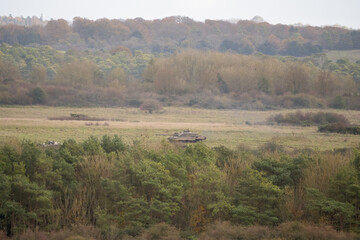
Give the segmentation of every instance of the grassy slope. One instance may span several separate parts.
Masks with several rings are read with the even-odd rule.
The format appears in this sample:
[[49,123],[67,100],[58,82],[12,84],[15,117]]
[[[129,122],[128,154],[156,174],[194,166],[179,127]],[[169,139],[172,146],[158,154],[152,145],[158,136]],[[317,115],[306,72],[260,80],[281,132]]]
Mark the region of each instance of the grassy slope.
[[342,51],[338,51],[332,50],[334,51],[327,51],[326,54],[329,60],[331,60],[334,62],[335,62],[339,59],[347,59],[352,62],[360,61],[360,50],[354,50]]
[[[181,131],[185,129],[189,129],[207,137],[206,144],[210,146],[224,145],[231,148],[242,146],[253,148],[258,147],[269,141],[275,142],[289,149],[308,148],[329,149],[358,146],[360,142],[359,136],[322,133],[317,133],[317,127],[277,126],[262,125],[270,115],[279,113],[289,112],[289,110],[277,111],[250,111],[228,110],[213,110],[182,108],[166,108],[163,113],[153,114],[148,114],[132,108],[79,108],[57,107],[45,107],[36,106],[32,107],[0,107],[0,143],[13,138],[28,139],[41,143],[47,140],[61,141],[70,138],[80,141],[92,135],[100,137],[105,134],[112,135],[116,134],[123,137],[126,142],[130,142],[134,140],[141,140],[150,145],[155,146],[167,138],[164,134],[171,134],[176,131]],[[89,121],[63,121],[47,120],[48,117],[70,116],[70,113],[85,114],[92,117],[98,117],[110,119],[106,122],[96,122],[100,125],[86,126]],[[349,118],[352,123],[360,124],[360,112],[354,111],[336,111]],[[244,124],[248,121],[251,125]]]

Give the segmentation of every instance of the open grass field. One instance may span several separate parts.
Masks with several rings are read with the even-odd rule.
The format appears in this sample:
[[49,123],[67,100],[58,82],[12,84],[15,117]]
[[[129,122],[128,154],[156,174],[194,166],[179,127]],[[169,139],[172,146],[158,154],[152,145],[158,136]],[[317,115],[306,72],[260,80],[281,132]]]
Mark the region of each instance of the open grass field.
[[[62,141],[71,138],[77,141],[82,141],[90,136],[117,135],[121,136],[125,142],[130,143],[135,140],[140,140],[147,144],[155,146],[167,138],[166,134],[170,135],[178,131],[189,129],[207,137],[206,144],[211,147],[223,145],[231,148],[244,147],[255,149],[269,142],[275,142],[286,149],[291,150],[307,148],[323,150],[360,146],[360,136],[326,133],[319,133],[316,127],[282,126],[264,124],[268,117],[275,114],[290,112],[296,110],[266,111],[222,110],[214,110],[167,107],[163,113],[149,114],[134,108],[80,108],[31,106],[24,107],[2,106],[0,110],[0,144],[12,139],[28,139],[41,143],[47,140]],[[62,120],[47,120],[51,117],[57,117],[70,116],[70,113],[84,114],[90,117],[108,119],[104,121],[91,121],[92,125],[88,126],[90,121]],[[336,111],[336,112],[345,115],[353,124],[360,124],[360,111]],[[315,112],[320,110],[302,110]],[[325,110],[334,112],[335,110]]]
[[339,59],[347,59],[352,62],[360,61],[360,50],[355,50],[339,51],[333,50],[331,51],[327,51],[326,54],[329,59],[335,62]]

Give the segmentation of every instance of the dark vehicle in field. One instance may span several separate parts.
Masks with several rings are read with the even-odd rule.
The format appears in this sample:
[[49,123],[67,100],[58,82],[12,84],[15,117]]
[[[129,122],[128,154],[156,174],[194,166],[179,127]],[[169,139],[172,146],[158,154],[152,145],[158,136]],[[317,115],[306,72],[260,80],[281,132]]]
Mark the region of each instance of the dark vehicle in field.
[[199,135],[196,133],[190,132],[189,130],[185,130],[185,131],[179,133],[175,133],[167,139],[171,142],[191,143],[193,143],[201,141],[206,140],[206,137],[204,136]]

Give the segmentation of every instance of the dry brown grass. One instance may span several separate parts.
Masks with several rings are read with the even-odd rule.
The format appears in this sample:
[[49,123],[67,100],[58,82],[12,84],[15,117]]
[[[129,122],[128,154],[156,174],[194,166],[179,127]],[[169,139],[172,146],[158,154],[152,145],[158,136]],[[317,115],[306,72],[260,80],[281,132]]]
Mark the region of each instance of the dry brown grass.
[[[230,110],[215,110],[184,108],[166,108],[162,114],[148,114],[134,108],[81,108],[59,107],[36,107],[0,107],[0,143],[15,138],[24,138],[39,142],[50,140],[62,141],[69,138],[81,141],[91,136],[112,135],[116,134],[123,137],[126,142],[130,143],[134,140],[140,140],[150,145],[155,146],[168,137],[159,135],[170,135],[174,132],[189,129],[207,137],[206,144],[212,146],[224,145],[233,149],[240,145],[253,149],[273,141],[287,149],[307,148],[325,150],[358,146],[360,141],[358,136],[338,134],[319,133],[316,127],[310,127],[267,125],[262,125],[270,115],[281,113],[295,112],[290,110],[276,111],[252,111]],[[67,116],[71,113],[83,114],[90,117],[109,119],[108,124],[103,124],[86,126],[83,121],[70,120],[68,121],[48,120],[49,117],[56,117]],[[354,124],[360,124],[360,111],[342,111],[328,110],[345,115]],[[305,112],[318,110],[301,110]]]

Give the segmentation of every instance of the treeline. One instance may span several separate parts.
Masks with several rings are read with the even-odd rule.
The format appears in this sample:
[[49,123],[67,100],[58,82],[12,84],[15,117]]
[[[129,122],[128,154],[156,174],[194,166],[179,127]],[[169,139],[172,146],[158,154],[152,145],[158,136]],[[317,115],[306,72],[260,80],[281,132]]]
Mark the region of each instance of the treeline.
[[[276,106],[285,108],[330,106],[336,108],[358,108],[359,102],[358,95],[360,83],[351,74],[344,71],[333,72],[326,69],[315,67],[312,62],[302,62],[294,59],[278,58],[263,56],[250,56],[235,54],[227,54],[216,52],[187,51],[182,53],[178,53],[166,58],[159,58],[150,62],[143,75],[146,82],[151,83],[155,92],[166,96],[183,95],[188,97],[188,105],[193,106],[224,108],[234,108],[238,107],[252,109],[268,109]],[[339,63],[332,63],[332,68],[341,69],[334,66]]]
[[341,59],[336,62],[325,61],[323,55],[301,60],[284,57],[272,57],[264,55],[249,56],[231,53],[209,52],[190,50],[166,56],[149,54],[139,51],[132,53],[130,49],[123,47],[101,52],[81,51],[72,49],[65,52],[55,50],[47,45],[34,48],[1,44],[0,49],[0,104],[33,104],[91,106],[127,106],[138,107],[145,101],[152,99],[157,101],[163,106],[178,105],[211,108],[231,108],[254,109],[325,107],[339,108],[360,109],[360,63],[354,63]]
[[[358,233],[360,229],[359,213],[360,161],[359,150],[347,150],[335,152],[320,152],[286,153],[273,143],[266,144],[257,151],[250,151],[242,149],[232,150],[222,146],[211,149],[202,144],[189,145],[184,148],[174,146],[164,141],[154,150],[137,140],[128,146],[119,136],[104,136],[100,139],[92,137],[80,143],[70,140],[65,141],[60,147],[41,147],[30,141],[10,141],[0,148],[0,232],[0,236],[24,236],[20,239],[40,239],[64,239],[73,235],[79,235],[85,238],[108,239],[155,239],[148,236],[160,236],[169,235],[167,239],[192,239],[200,234],[205,239],[212,239],[205,236],[227,235],[243,239],[261,239],[267,239],[271,236],[291,239],[329,239],[352,239],[355,235],[339,233],[322,226],[327,225],[338,231]],[[86,227],[72,227],[81,225]]]
[[105,19],[92,20],[76,17],[70,25],[65,19],[51,20],[44,26],[23,26],[11,24],[0,27],[0,43],[29,45],[27,44],[40,44],[51,45],[57,49],[66,50],[75,47],[81,49],[109,49],[121,46],[128,48],[132,51],[139,50],[155,53],[172,53],[184,49],[196,49],[222,51],[229,51],[244,54],[251,54],[257,52],[261,52],[268,55],[276,55],[307,56],[320,52],[324,49],[343,50],[360,49],[360,31],[334,27],[315,27],[307,26],[299,27],[284,25],[272,25],[265,22],[259,23],[241,20],[236,23],[218,20],[207,20],[203,22],[198,22],[186,17],[174,16],[156,20],[145,20],[141,18],[123,20],[111,19]]
[[[64,52],[58,51],[48,46],[42,46],[35,48],[22,47],[21,45],[13,46],[2,44],[0,47],[0,100],[1,104],[18,104],[22,105],[33,104],[62,105],[85,106],[132,106],[132,101],[138,99],[138,95],[143,91],[140,85],[142,73],[150,61],[154,56],[150,54],[146,54],[138,50],[133,54],[128,48],[116,48],[109,52],[93,52],[74,50],[74,49]],[[135,106],[139,106],[141,99],[135,101]]]
[[29,26],[40,25],[45,26],[47,23],[47,21],[44,21],[41,16],[40,18],[35,16],[29,17],[31,16],[26,17],[26,18],[22,16],[20,17],[14,17],[10,14],[9,16],[0,16],[0,25],[7,25],[11,24],[23,26]]

